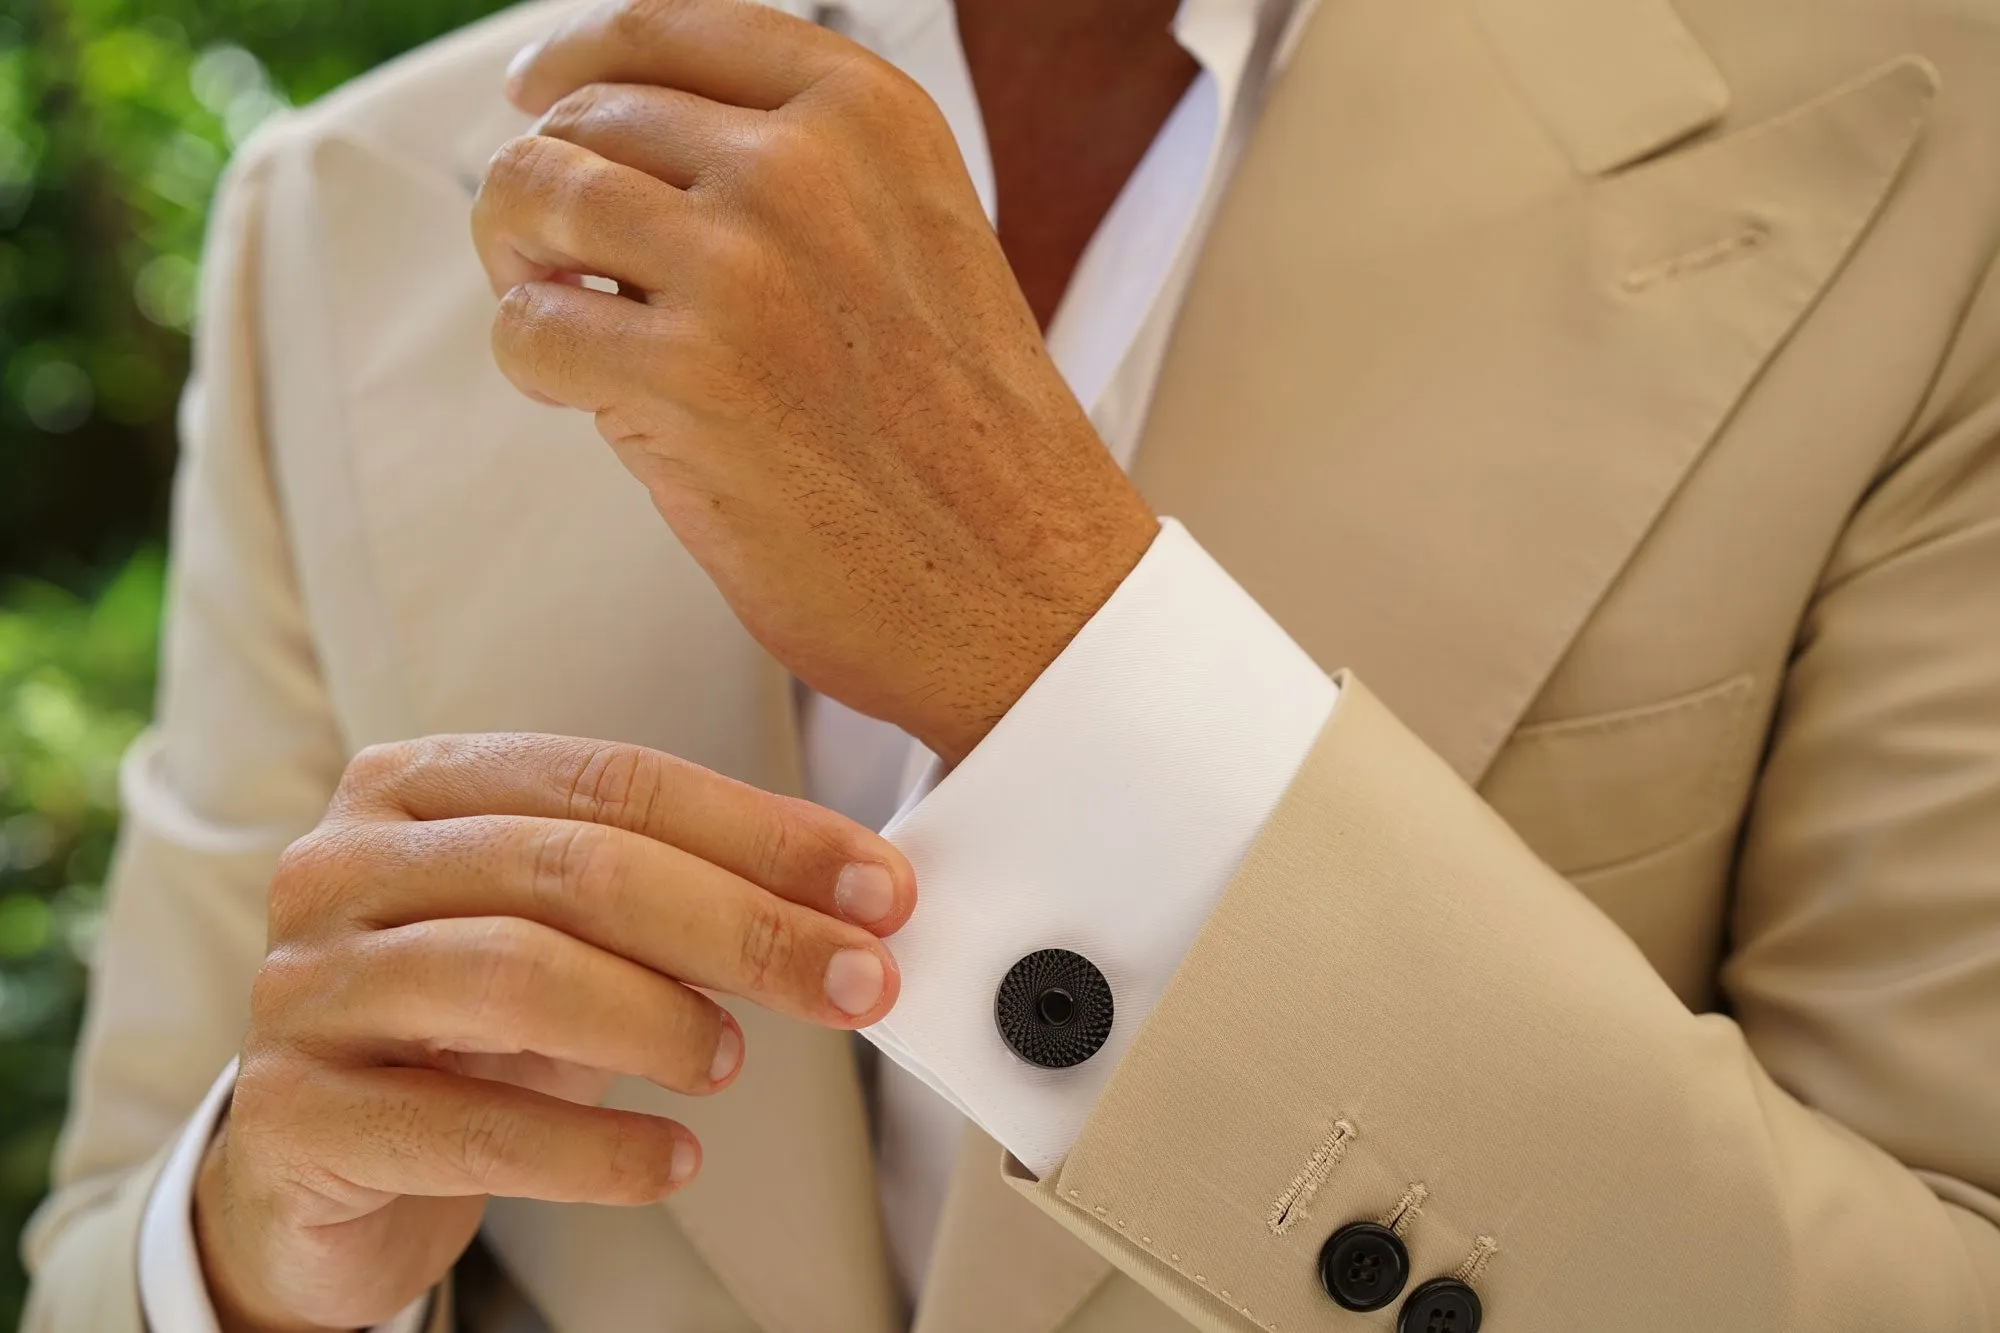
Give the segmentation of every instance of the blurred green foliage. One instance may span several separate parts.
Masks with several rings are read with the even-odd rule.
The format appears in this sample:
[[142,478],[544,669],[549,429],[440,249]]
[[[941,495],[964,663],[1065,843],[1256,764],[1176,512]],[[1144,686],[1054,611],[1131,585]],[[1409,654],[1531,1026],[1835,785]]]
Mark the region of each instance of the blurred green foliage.
[[17,1323],[24,1282],[12,1241],[46,1186],[47,1156],[62,1114],[69,1057],[116,818],[115,760],[143,723],[151,698],[175,403],[184,374],[207,205],[226,156],[265,120],[422,41],[502,7],[501,0],[0,0],[0,569],[0,1252],[0,1329]]
[[[14,1238],[46,1186],[47,1159],[59,1124],[87,959],[93,939],[116,819],[116,769],[120,755],[142,727],[150,701],[162,579],[158,554],[136,556],[93,602],[50,584],[19,585],[0,615],[0,801],[0,1091],[0,1236]],[[13,1327],[22,1283],[17,1271],[0,1286],[0,1326]]]

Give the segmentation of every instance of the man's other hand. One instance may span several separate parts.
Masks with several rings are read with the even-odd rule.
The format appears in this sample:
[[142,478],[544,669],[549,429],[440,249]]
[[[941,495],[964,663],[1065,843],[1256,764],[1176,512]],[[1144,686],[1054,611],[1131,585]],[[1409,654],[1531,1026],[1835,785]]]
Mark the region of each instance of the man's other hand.
[[354,760],[323,824],[289,850],[269,889],[269,954],[257,978],[233,1102],[196,1183],[196,1229],[210,1292],[225,1329],[355,1328],[386,1320],[439,1281],[474,1235],[487,1195],[624,1205],[651,1204],[683,1186],[700,1166],[699,1144],[675,1121],[595,1106],[617,1074],[694,1096],[724,1090],[745,1060],[742,1030],[705,991],[726,993],[829,1028],[856,1028],[884,1017],[897,995],[897,969],[880,939],[907,921],[916,896],[911,868],[891,844],[841,817],[638,747],[526,735],[439,738],[369,749]]
[[[953,762],[968,753],[1106,600],[1151,544],[1157,521],[1107,453],[1055,367],[938,109],[914,82],[844,37],[744,0],[622,0],[579,18],[516,61],[510,92],[540,123],[495,156],[475,210],[476,245],[501,301],[494,342],[502,370],[537,399],[587,411],[752,633],[809,686],[897,724]],[[619,295],[582,284],[584,276],[616,281]]]

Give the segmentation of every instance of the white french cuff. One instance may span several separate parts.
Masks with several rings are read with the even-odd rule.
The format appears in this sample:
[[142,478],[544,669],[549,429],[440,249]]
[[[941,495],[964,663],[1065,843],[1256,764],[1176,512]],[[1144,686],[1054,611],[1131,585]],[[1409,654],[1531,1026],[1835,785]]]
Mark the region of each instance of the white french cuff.
[[[1332,713],[1339,688],[1175,520],[1167,519],[1145,556],[1090,622],[967,759],[947,775],[929,774],[885,832],[915,866],[920,900],[912,921],[888,941],[902,971],[902,991],[894,1011],[863,1035],[983,1128],[1039,1176],[1066,1155],[1105,1084]],[[996,1025],[996,990],[1023,957],[1051,947],[1083,955],[1108,979],[1116,1008],[1111,1033],[1097,1054],[1068,1069],[1040,1068],[1015,1055]]]
[[[149,1333],[219,1333],[219,1323],[205,1285],[193,1227],[194,1190],[201,1162],[226,1106],[236,1079],[237,1063],[232,1061],[207,1093],[199,1109],[184,1128],[152,1190],[143,1216],[139,1239],[138,1274],[142,1310]],[[428,1294],[370,1333],[419,1333],[429,1311]]]

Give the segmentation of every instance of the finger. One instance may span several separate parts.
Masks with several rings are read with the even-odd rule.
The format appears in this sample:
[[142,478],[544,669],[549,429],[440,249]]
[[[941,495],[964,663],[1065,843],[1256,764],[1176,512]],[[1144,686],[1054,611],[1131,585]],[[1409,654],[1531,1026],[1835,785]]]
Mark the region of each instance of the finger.
[[269,961],[258,981],[268,992],[292,982],[301,992],[271,1011],[299,1016],[299,1038],[340,1048],[418,1047],[474,1055],[535,1054],[601,1071],[643,1078],[676,1092],[703,1096],[728,1085],[740,1068],[744,1050],[740,1030],[715,1001],[628,959],[536,922],[507,917],[430,920],[358,935],[332,966],[325,957]]
[[[337,916],[379,930],[442,918],[517,917],[555,930],[687,984],[744,997],[768,1008],[823,1026],[853,1028],[886,1015],[898,990],[898,974],[887,948],[867,930],[786,900],[697,856],[629,832],[595,824],[517,817],[486,816],[441,822],[362,825],[341,836],[343,867]],[[288,930],[294,917],[328,914],[325,908],[295,907],[281,893],[273,902],[273,930]]]
[[684,194],[644,171],[608,160],[572,141],[529,134],[507,142],[490,161],[473,208],[472,228],[475,246],[496,294],[554,275],[578,273],[609,278],[650,291],[667,290],[685,269],[690,232]]
[[568,93],[589,83],[643,83],[677,88],[719,102],[765,111],[779,107],[861,52],[861,48],[823,27],[747,0],[618,0],[598,6],[565,24],[543,42],[522,52],[509,70],[508,93],[519,108],[538,115]]
[[559,99],[530,130],[531,134],[572,143],[604,159],[639,170],[683,191],[743,154],[760,130],[758,115],[674,89],[643,85],[598,83],[585,85]]
[[335,805],[366,817],[436,820],[485,815],[514,815],[589,822],[627,830],[675,847],[788,899],[888,935],[901,926],[915,906],[914,871],[889,840],[821,806],[766,792],[657,750],[620,743],[528,734],[432,737],[372,749],[356,759]]
[[493,1195],[559,1202],[632,1206],[653,1203],[677,1191],[700,1170],[700,1146],[690,1131],[672,1120],[606,1108],[583,1106],[511,1085],[425,1069],[393,1068],[352,1069],[321,1065],[279,1126],[293,1155],[358,1188],[396,1195],[451,1197]]
[[492,349],[499,369],[519,391],[542,402],[596,414],[612,410],[632,397],[633,385],[649,383],[663,360],[677,354],[669,313],[618,294],[548,281],[527,281],[504,292],[492,333]]

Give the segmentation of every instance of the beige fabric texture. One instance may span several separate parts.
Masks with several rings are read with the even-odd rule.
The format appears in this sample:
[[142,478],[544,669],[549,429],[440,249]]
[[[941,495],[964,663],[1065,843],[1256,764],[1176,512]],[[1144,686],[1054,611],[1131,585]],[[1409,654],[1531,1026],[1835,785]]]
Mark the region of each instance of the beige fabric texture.
[[[1333,1332],[1393,1327],[1395,1311],[1348,1315],[1316,1290],[1312,1257],[1338,1224],[1401,1212],[1417,1278],[1468,1274],[1496,1333],[1607,1329],[1668,1333],[1968,1333],[2000,1327],[2000,197],[2000,5],[1991,0],[1324,0],[1270,102],[1202,260],[1140,452],[1138,477],[1328,669],[1353,672],[1336,715],[1060,1171],[1034,1183],[975,1140],[952,1186],[919,1333]],[[510,54],[576,0],[503,14],[283,121],[233,167],[213,234],[179,496],[170,634],[159,724],[127,765],[128,817],[56,1193],[30,1235],[35,1333],[136,1333],[135,1231],[153,1161],[240,1041],[271,862],[318,814],[347,755],[373,741],[450,730],[537,729],[650,743],[775,790],[797,787],[786,678],[752,643],[585,422],[518,400],[487,356],[491,302],[464,233],[485,156],[523,124],[494,91]],[[903,1321],[882,1247],[862,1099],[846,1039],[744,1012],[752,1056],[740,1087],[708,1103],[623,1084],[620,1099],[684,1118],[708,1144],[704,1179],[667,1206],[632,1213],[496,1202],[487,1242],[553,1329],[889,1333]]]

